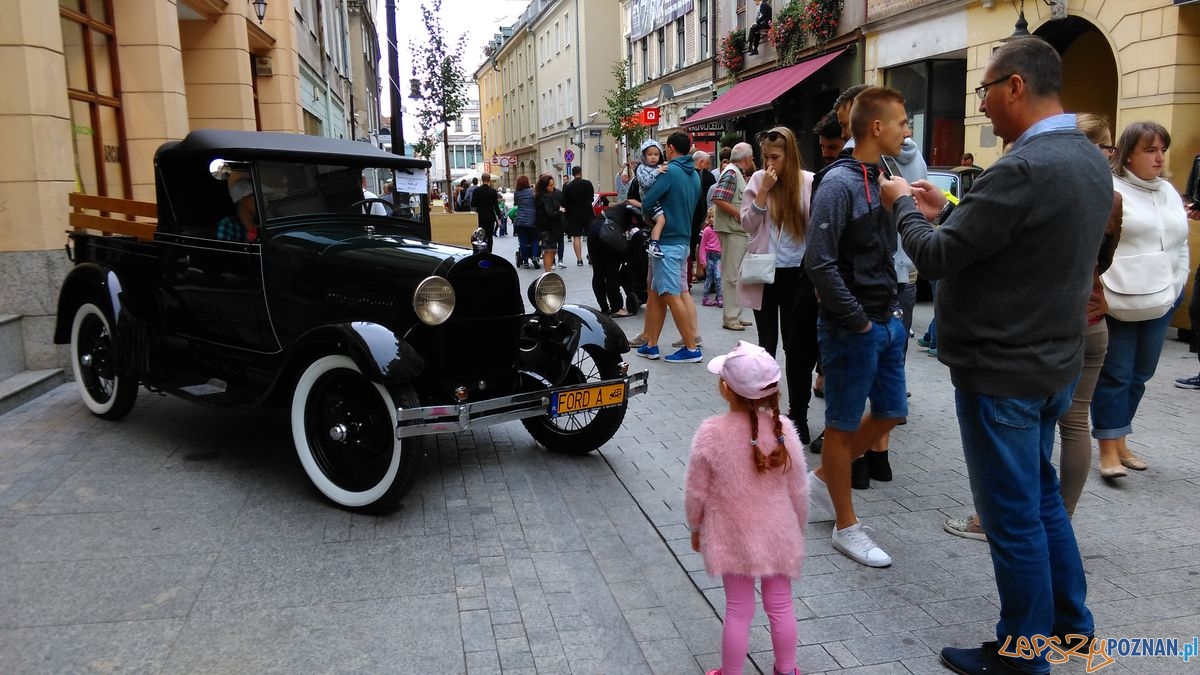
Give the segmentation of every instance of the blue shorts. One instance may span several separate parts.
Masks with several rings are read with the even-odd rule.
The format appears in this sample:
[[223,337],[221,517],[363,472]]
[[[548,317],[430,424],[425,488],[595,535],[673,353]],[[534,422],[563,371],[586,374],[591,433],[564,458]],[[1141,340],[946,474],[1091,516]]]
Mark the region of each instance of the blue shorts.
[[870,400],[872,417],[879,419],[907,418],[907,392],[904,370],[904,349],[908,336],[899,317],[892,317],[885,323],[872,322],[871,331],[860,334],[843,326],[838,322],[820,317],[816,328],[825,382],[826,427],[853,433],[859,428],[866,403]]
[[651,290],[657,294],[679,295],[683,293],[683,282],[689,249],[688,244],[659,244],[665,257],[661,258],[651,258],[650,270]]

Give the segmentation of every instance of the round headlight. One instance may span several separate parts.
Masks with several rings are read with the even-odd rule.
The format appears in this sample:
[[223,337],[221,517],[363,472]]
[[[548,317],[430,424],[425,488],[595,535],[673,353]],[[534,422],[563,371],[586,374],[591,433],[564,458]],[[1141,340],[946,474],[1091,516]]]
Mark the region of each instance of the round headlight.
[[430,276],[420,282],[414,292],[412,301],[414,311],[421,322],[427,325],[436,326],[446,321],[451,315],[455,306],[455,293],[453,287],[445,278],[438,276]]
[[546,272],[533,281],[529,289],[530,300],[539,313],[550,315],[557,313],[565,302],[565,284],[563,280],[558,274],[551,272]]

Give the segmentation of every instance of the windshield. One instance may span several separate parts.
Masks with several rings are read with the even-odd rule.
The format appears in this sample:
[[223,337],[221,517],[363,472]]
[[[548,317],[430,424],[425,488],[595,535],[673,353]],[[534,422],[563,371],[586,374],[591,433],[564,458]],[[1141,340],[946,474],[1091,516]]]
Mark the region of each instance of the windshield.
[[394,169],[376,167],[274,162],[258,162],[258,177],[263,193],[264,216],[267,221],[295,216],[325,214],[362,215],[399,218],[421,223],[428,210],[428,185],[426,171],[421,169]]

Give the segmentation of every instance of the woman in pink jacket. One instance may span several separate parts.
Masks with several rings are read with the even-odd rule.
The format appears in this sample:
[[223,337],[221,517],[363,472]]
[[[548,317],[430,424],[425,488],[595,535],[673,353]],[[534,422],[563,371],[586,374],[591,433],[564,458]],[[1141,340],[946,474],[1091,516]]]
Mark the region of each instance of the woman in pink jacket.
[[803,268],[813,177],[813,173],[803,169],[794,134],[789,128],[780,126],[757,135],[764,168],[754,173],[746,186],[741,204],[741,224],[749,236],[748,253],[775,253],[776,265],[774,282],[770,284],[752,284],[737,280],[737,297],[739,306],[753,308],[758,330],[759,344],[774,357],[781,334],[783,350],[787,355],[787,372],[788,416],[796,426],[801,440],[806,446],[811,441],[807,421],[807,410],[810,400],[811,375],[818,358],[816,327],[817,303],[813,288]]
[[685,481],[685,511],[692,534],[692,548],[702,553],[708,575],[722,577],[726,595],[721,668],[707,675],[741,675],[747,653],[750,623],[755,609],[755,578],[761,578],[763,609],[769,619],[776,673],[796,673],[797,626],[793,608],[791,580],[799,577],[804,557],[803,529],[807,519],[808,499],[807,474],[803,450],[792,423],[781,417],[778,406],[780,369],[775,359],[762,348],[741,340],[732,352],[712,359],[707,369],[721,377],[719,388],[731,411],[702,421],[694,438]]

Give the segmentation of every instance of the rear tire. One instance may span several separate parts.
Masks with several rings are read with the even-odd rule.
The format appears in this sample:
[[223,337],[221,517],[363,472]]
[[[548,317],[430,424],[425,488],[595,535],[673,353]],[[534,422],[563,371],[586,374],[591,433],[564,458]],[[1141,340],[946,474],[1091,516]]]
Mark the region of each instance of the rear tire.
[[72,368],[83,402],[92,413],[104,419],[116,420],[126,415],[132,408],[136,400],[138,383],[136,379],[117,374],[115,370],[116,350],[114,336],[109,319],[101,309],[92,303],[85,303],[77,309],[72,323],[70,344]]
[[397,420],[395,400],[407,407],[415,407],[418,399],[410,387],[397,391],[395,399],[386,387],[366,379],[352,359],[343,355],[328,355],[315,360],[307,367],[296,385],[291,407],[291,424],[295,447],[302,465],[311,482],[327,499],[343,507],[370,513],[387,512],[411,489],[415,482],[419,458],[413,442],[403,442],[395,436]]

